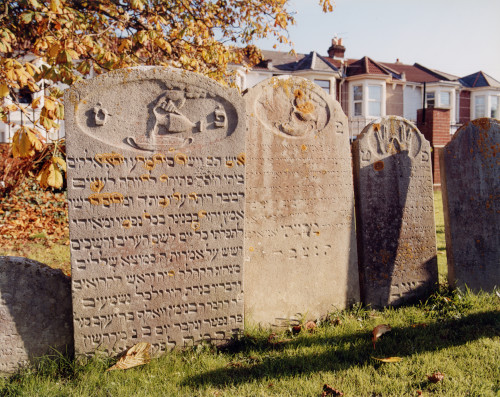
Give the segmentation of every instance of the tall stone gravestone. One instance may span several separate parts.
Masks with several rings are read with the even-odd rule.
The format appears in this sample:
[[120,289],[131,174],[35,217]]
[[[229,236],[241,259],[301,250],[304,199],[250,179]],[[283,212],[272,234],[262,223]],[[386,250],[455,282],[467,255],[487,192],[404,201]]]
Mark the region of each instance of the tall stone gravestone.
[[247,136],[247,165],[245,263],[245,312],[249,321],[270,325],[279,326],[298,316],[317,318],[336,307],[343,308],[349,303],[359,300],[359,292],[354,227],[352,174],[347,119],[337,102],[309,80],[294,77],[269,79],[252,88],[245,96],[249,118]]
[[73,353],[73,332],[70,277],[64,275],[61,270],[53,269],[42,263],[25,258],[0,256],[0,375],[15,372],[21,367],[33,362],[40,357],[47,354],[52,355],[59,353]]
[[244,103],[237,91],[227,89],[201,75],[164,68],[140,67],[113,72],[75,85],[65,94],[67,141],[68,185],[75,340],[76,353],[89,353],[98,348],[108,351],[120,351],[140,341],[152,343],[154,351],[159,352],[205,340],[220,342],[228,339],[233,332],[243,327],[242,272],[244,205],[244,143],[245,121]]
[[353,145],[354,172],[356,199],[356,214],[361,296],[364,303],[377,307],[400,304],[425,297],[432,291],[438,281],[431,159],[429,143],[413,124],[400,117],[388,117],[367,125]]
[[451,141],[446,145],[441,154],[441,165],[442,185],[448,267],[448,279],[450,285],[467,286],[474,290],[492,291],[495,286],[500,287],[500,121],[493,119],[482,118],[468,123],[458,130]]

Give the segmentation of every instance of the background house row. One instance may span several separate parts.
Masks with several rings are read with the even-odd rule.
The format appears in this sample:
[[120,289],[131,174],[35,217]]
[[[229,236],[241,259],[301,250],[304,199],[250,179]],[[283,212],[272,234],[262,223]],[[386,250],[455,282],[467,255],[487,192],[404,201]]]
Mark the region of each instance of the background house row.
[[[417,63],[413,65],[402,64],[398,59],[395,63],[379,62],[366,56],[360,59],[345,58],[345,48],[342,44],[342,39],[334,38],[326,56],[315,53],[292,55],[288,53],[275,51],[262,51],[262,61],[250,69],[240,66],[233,66],[238,73],[237,84],[244,90],[269,77],[287,74],[300,76],[312,80],[339,101],[349,120],[351,138],[354,139],[368,123],[382,116],[391,115],[401,116],[416,123],[418,122],[417,110],[435,108],[447,110],[449,114],[448,128],[451,135],[464,123],[480,117],[500,118],[500,82],[480,71],[464,77],[460,77],[428,68]],[[425,121],[425,111],[423,115]]]

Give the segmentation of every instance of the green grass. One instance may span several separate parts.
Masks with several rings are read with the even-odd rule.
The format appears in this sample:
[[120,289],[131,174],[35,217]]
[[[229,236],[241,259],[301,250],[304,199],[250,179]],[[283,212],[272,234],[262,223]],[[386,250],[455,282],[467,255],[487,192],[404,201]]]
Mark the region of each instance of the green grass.
[[[154,358],[149,364],[124,371],[104,372],[115,362],[113,358],[97,357],[75,360],[62,356],[44,358],[39,363],[8,378],[0,379],[0,396],[250,396],[320,396],[325,383],[343,392],[345,396],[416,396],[420,393],[425,396],[500,396],[500,292],[474,294],[468,291],[450,290],[445,286],[447,269],[441,194],[438,190],[435,194],[435,204],[438,257],[441,290],[420,305],[376,311],[357,305],[349,310],[333,312],[320,322],[314,333],[303,332],[293,336],[290,332],[279,334],[269,341],[271,331],[250,327],[224,350],[205,345],[170,353],[162,357]],[[50,264],[60,260],[66,264],[69,259],[69,247],[63,242],[50,244],[40,235],[26,242],[19,254]],[[374,350],[371,340],[371,331],[378,324],[390,324],[393,330],[378,341]],[[433,384],[426,377],[437,371],[445,375],[443,381]],[[372,358],[401,357],[403,361],[396,363],[382,363]]]
[[446,284],[447,280],[447,268],[446,247],[445,234],[444,217],[442,199],[442,195],[441,190],[435,190],[434,193],[435,219],[436,226],[437,248],[437,254],[439,277],[439,282],[442,284]]
[[[8,396],[320,396],[325,382],[348,396],[416,396],[420,390],[424,396],[499,396],[500,389],[500,297],[494,294],[442,290],[420,305],[376,311],[357,306],[347,311],[333,312],[311,333],[303,331],[296,335],[284,333],[269,341],[270,331],[255,328],[248,331],[223,350],[205,345],[174,352],[152,360],[149,364],[124,371],[104,372],[115,360],[95,357],[85,362],[66,359],[54,360],[47,359],[36,368],[28,369],[8,379],[0,380],[0,395]],[[392,330],[378,341],[374,350],[371,340],[371,331],[377,324],[391,324]],[[444,379],[435,385],[426,377],[437,371],[444,373]],[[400,363],[383,363],[372,359],[392,356],[402,357]]]

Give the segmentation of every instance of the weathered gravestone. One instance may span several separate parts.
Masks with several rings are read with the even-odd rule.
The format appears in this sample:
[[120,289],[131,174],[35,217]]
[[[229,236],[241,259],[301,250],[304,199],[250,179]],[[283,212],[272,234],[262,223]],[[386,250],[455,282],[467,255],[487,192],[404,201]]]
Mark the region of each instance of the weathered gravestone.
[[263,324],[279,326],[301,314],[307,318],[317,318],[336,307],[343,308],[350,303],[359,300],[359,291],[354,226],[352,174],[347,119],[337,102],[309,80],[293,77],[268,79],[250,90],[245,96],[249,118],[247,136],[247,166],[245,262],[245,313],[249,320]]
[[73,332],[70,278],[64,275],[61,270],[53,269],[39,262],[25,258],[0,256],[0,374],[14,372],[23,366],[46,354],[73,353]]
[[245,121],[244,102],[236,90],[227,89],[201,75],[164,68],[143,67],[116,71],[75,85],[65,94],[67,139],[68,186],[75,338],[76,353],[89,353],[98,348],[107,351],[120,351],[140,341],[152,343],[155,353],[207,340],[217,343],[225,341],[243,325],[242,273],[244,205],[244,143]]
[[366,127],[353,145],[354,172],[356,199],[356,214],[361,296],[364,303],[377,307],[396,305],[426,297],[434,288],[438,280],[431,161],[429,143],[413,124],[400,117],[387,117]]
[[492,291],[495,286],[500,287],[500,121],[484,118],[472,121],[460,128],[441,153],[441,166],[443,201],[445,221],[446,244],[448,267],[448,279],[450,285],[467,286],[474,290]]

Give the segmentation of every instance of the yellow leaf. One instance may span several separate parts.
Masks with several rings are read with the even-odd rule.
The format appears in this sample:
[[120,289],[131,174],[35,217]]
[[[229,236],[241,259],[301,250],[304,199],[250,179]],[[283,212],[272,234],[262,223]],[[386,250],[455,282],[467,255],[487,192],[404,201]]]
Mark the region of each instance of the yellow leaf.
[[394,363],[399,362],[403,360],[401,357],[396,357],[380,358],[372,357],[372,359],[387,363]]
[[32,101],[31,107],[34,109],[39,108],[37,107],[41,104],[40,103],[42,97],[40,96],[36,98]]
[[48,111],[55,110],[56,108],[56,104],[53,99],[52,99],[49,97],[45,97],[44,106]]
[[66,164],[65,160],[59,157],[55,156],[52,158],[53,163],[59,165],[59,166],[62,170],[66,172]]
[[57,188],[61,188],[63,184],[63,178],[61,173],[54,163],[53,163],[48,166],[49,174],[47,180],[47,184],[52,187]]
[[14,135],[12,143],[12,152],[14,157],[28,157],[34,155],[35,152],[33,143],[30,137],[30,132],[24,127],[20,127]]
[[9,89],[7,85],[5,84],[0,84],[0,98],[1,98],[5,97],[9,95]]
[[149,363],[151,359],[150,358],[149,351],[151,347],[150,343],[141,342],[128,349],[125,353],[118,361],[115,365],[107,369],[107,371],[121,369],[128,369],[137,366]]

